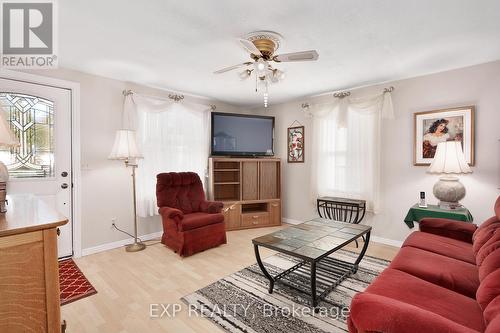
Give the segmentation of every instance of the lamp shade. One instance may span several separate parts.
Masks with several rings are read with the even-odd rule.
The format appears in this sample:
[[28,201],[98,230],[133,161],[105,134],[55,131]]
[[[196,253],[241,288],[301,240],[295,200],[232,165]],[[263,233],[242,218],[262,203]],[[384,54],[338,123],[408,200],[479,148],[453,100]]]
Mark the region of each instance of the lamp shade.
[[455,141],[448,141],[446,142],[442,142],[438,144],[435,156],[428,170],[429,173],[450,174],[457,174],[472,173],[472,171],[465,159],[465,156],[462,150],[461,142]]
[[8,147],[19,146],[20,144],[18,140],[10,128],[9,125],[2,114],[0,114],[0,146],[3,147]]
[[131,130],[118,130],[116,133],[114,144],[111,152],[108,158],[112,159],[122,160],[142,158],[144,157],[141,155],[137,146],[136,139],[135,131]]

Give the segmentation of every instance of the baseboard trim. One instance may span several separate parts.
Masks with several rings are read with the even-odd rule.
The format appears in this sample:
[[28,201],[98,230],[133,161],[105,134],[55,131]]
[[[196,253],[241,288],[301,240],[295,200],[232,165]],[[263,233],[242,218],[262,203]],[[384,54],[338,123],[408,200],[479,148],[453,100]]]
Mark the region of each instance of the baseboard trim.
[[370,239],[371,240],[374,242],[397,247],[401,247],[403,243],[403,241],[399,241],[385,238],[376,236],[371,236]]
[[[81,255],[85,256],[105,251],[117,248],[122,247],[133,242],[133,238],[128,238],[123,240],[107,243],[100,245],[83,249]],[[142,241],[146,241],[154,239],[162,236],[163,232],[162,231],[139,236]]]
[[303,221],[297,220],[286,218],[282,218],[282,222],[284,223],[297,225],[295,224],[298,224],[305,222]]

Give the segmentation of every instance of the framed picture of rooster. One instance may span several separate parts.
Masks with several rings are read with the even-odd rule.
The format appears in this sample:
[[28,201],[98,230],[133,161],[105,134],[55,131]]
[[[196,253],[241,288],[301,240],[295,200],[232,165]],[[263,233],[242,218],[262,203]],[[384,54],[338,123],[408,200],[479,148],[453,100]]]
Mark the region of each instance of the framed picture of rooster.
[[304,126],[298,126],[296,127],[290,127],[287,129],[288,155],[287,153],[288,158],[287,159],[288,163],[304,163],[304,152],[305,148],[304,141]]
[[457,141],[461,142],[463,151],[466,159],[469,165],[474,165],[474,120],[475,106],[466,106],[456,108],[414,113],[415,139],[414,141],[415,147],[414,165],[430,165],[435,155],[438,143],[446,141]]

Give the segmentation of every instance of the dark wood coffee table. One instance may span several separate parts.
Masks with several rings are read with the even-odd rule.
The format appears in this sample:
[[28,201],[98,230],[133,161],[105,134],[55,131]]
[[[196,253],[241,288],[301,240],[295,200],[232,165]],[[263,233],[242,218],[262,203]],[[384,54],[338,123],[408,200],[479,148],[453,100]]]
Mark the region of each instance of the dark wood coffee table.
[[[312,307],[316,308],[319,301],[328,295],[334,288],[351,275],[357,272],[358,266],[366,252],[370,238],[371,226],[338,222],[320,218],[319,218],[256,238],[252,240],[258,265],[269,282],[269,293],[273,292],[275,282],[279,280],[286,285],[310,294]],[[274,276],[269,273],[262,262],[259,252],[259,247],[263,247],[295,257],[301,260],[298,264]],[[351,242],[356,240],[365,235],[365,240],[362,250],[354,263],[336,259],[329,255],[342,248]],[[320,281],[322,286],[328,286],[318,292],[316,283]],[[307,284],[299,277],[305,275],[309,277]]]

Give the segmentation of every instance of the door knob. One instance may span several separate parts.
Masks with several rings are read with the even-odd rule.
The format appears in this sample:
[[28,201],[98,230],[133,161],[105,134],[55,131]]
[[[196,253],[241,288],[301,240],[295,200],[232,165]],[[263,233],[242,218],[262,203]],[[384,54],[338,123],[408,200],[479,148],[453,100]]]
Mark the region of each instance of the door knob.
[[67,183],[63,183],[62,185],[61,183],[61,188],[65,189],[68,188],[68,184]]
[[67,177],[68,176],[68,172],[64,171],[61,173],[62,178],[63,177]]

